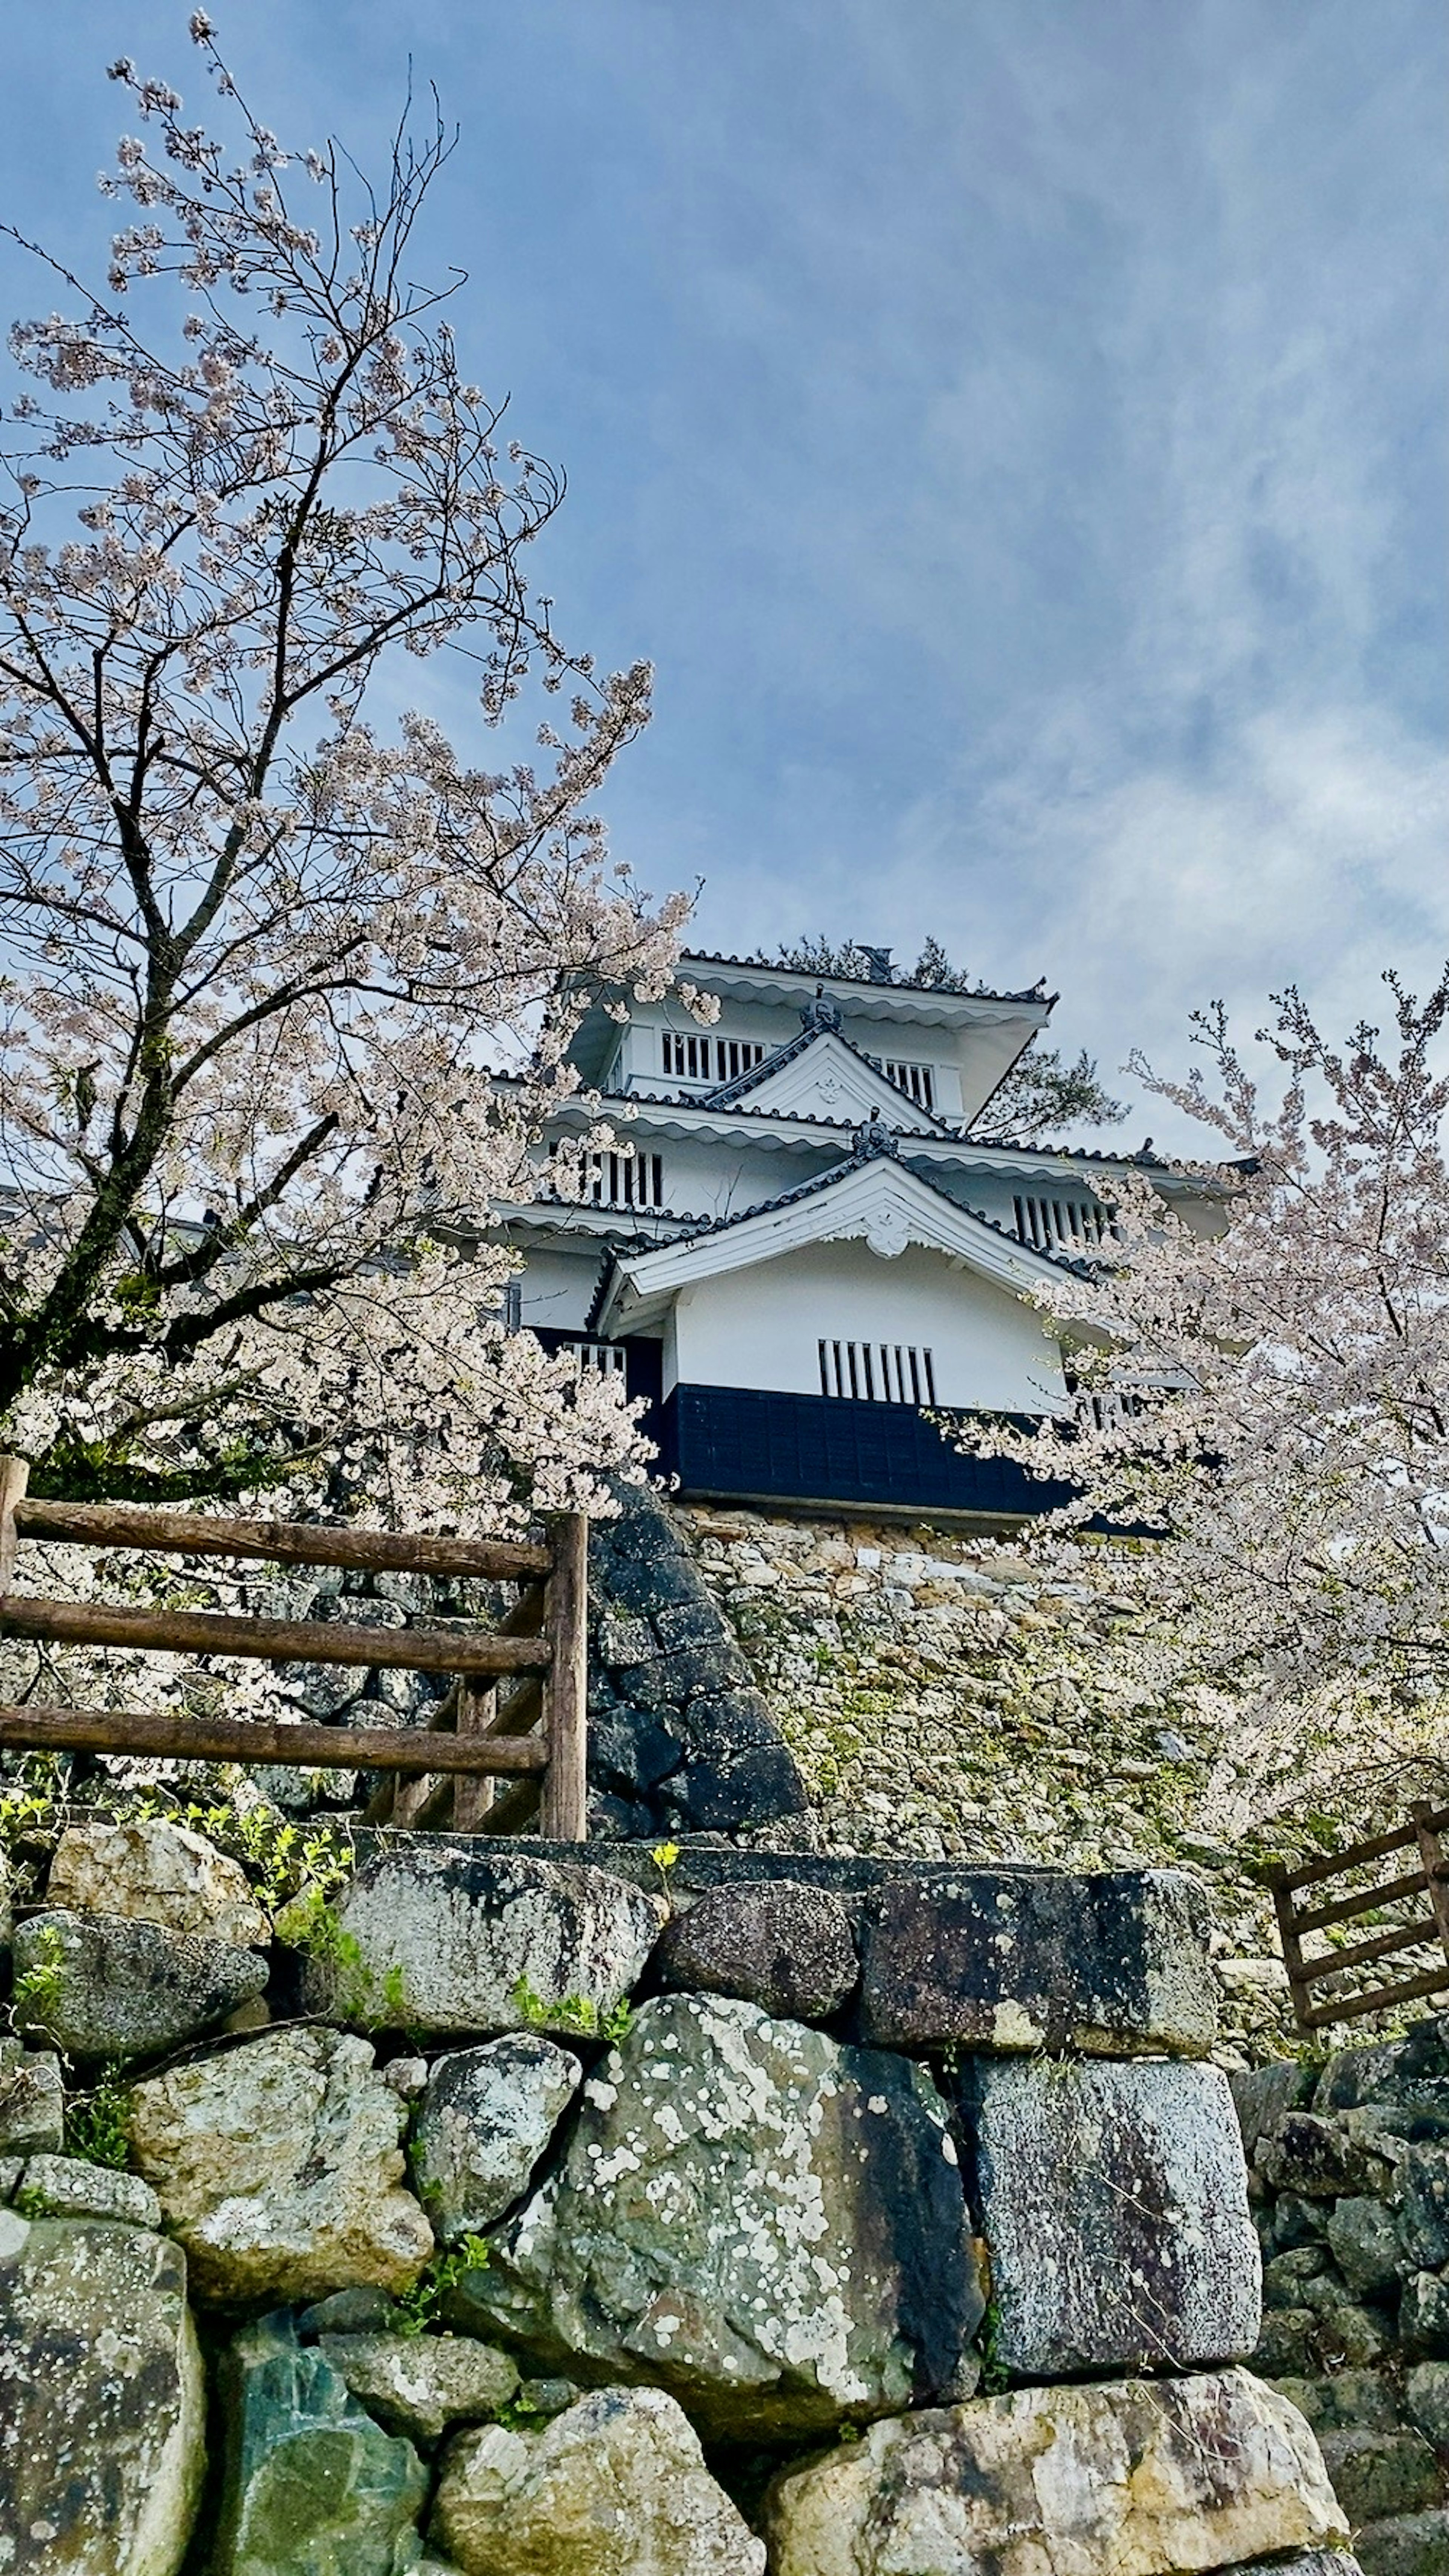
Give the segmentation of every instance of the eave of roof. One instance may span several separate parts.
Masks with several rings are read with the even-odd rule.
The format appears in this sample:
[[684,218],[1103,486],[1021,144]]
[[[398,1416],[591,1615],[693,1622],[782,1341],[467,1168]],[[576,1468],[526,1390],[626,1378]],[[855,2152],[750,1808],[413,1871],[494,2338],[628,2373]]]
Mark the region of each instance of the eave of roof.
[[668,1245],[631,1247],[625,1243],[611,1248],[583,1329],[595,1330],[604,1311],[613,1277],[625,1262],[645,1256],[648,1252],[685,1250],[802,1203],[830,1190],[874,1162],[888,1160],[946,1208],[954,1221],[982,1229],[1008,1246],[1017,1265],[1051,1276],[1055,1272],[1090,1277],[1093,1265],[1023,1243],[1013,1232],[961,1204],[939,1188],[928,1175],[901,1161],[894,1148],[863,1141],[871,1131],[861,1130],[856,1151],[829,1168],[752,1207],[715,1218],[677,1235]]
[[943,985],[918,983],[908,976],[894,975],[887,980],[795,967],[755,957],[746,958],[720,952],[687,952],[678,959],[681,970],[694,966],[718,967],[788,978],[810,988],[844,986],[856,991],[923,995],[946,1001],[1030,1004],[1051,1011],[1060,995],[1046,993],[1044,978],[1039,978],[1033,987],[1017,991],[995,991],[983,986],[965,993]]

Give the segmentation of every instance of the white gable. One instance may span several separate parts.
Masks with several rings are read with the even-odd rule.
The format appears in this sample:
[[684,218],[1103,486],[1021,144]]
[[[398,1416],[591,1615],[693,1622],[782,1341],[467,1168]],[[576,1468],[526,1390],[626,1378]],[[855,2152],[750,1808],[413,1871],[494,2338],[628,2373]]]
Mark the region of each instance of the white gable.
[[698,1236],[638,1254],[620,1254],[597,1320],[597,1330],[607,1335],[643,1330],[658,1324],[680,1290],[703,1279],[757,1267],[808,1244],[861,1240],[883,1263],[893,1261],[911,1244],[940,1252],[1003,1288],[1023,1293],[1054,1277],[1054,1265],[947,1198],[888,1153],[842,1164],[839,1173],[776,1206]]
[[740,1110],[810,1117],[840,1124],[859,1124],[874,1111],[897,1132],[939,1134],[939,1123],[833,1031],[817,1031],[783,1065],[752,1082],[736,1096]]

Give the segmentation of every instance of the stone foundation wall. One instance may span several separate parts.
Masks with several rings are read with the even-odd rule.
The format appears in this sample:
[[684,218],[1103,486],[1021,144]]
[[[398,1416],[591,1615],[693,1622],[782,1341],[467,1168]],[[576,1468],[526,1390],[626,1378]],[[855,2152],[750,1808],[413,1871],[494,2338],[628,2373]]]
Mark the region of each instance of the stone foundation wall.
[[1218,2008],[1201,1890],[1179,1872],[1122,1869],[1083,1873],[622,1841],[571,1848],[372,1835],[328,1893],[318,1875],[275,1918],[275,1861],[250,1869],[195,1830],[155,1814],[27,1830],[0,2122],[0,2567],[42,2576],[800,2576],[1179,2576],[1183,2570],[1353,2576],[1349,2524],[1304,2411],[1242,2365],[1260,2339],[1259,2256],[1239,2127],[1214,2048]]
[[[1294,2044],[1290,2002],[1268,1896],[1244,1869],[1252,1853],[1217,1840],[1199,1819],[1222,1740],[1222,1715],[1198,1694],[1167,1691],[1133,1599],[1114,1589],[1112,1563],[1084,1550],[1081,1583],[1050,1582],[1039,1567],[953,1530],[778,1516],[689,1506],[672,1515],[799,1770],[822,1849],[1024,1861],[1078,1870],[1130,1865],[1175,1867],[1196,1878],[1211,1898],[1213,1955],[1221,1989],[1221,2062],[1232,2068]],[[1364,1832],[1361,1804],[1345,1830]],[[1297,1857],[1291,1828],[1282,1847]]]
[[1358,2544],[1366,2576],[1442,2576],[1449,2567],[1449,2018],[1423,2020],[1398,2040],[1341,2052],[1316,2065],[1291,2061],[1234,2078],[1234,2090],[1251,2168],[1251,2189],[1264,2258],[1264,2322],[1254,2364],[1314,2423],[1344,2507],[1362,2528]]

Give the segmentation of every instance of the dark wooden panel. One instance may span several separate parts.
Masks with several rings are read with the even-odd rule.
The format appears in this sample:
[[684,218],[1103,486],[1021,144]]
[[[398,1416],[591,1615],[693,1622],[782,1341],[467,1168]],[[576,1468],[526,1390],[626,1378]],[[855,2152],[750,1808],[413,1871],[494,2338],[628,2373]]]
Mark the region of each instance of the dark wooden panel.
[[1017,1517],[1038,1514],[1069,1498],[1069,1486],[1035,1481],[1010,1461],[969,1457],[956,1450],[916,1408],[767,1391],[680,1385],[661,1408],[661,1465],[678,1476],[686,1494],[846,1505],[872,1504]]

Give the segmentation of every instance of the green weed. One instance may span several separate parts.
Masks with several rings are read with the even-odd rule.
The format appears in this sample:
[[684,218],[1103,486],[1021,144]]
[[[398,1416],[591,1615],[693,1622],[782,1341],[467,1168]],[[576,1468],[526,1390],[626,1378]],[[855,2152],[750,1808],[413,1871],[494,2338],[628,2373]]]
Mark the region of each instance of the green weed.
[[66,2154],[115,2171],[129,2168],[129,2134],[128,2130],[129,2088],[122,2080],[119,2066],[109,2065],[89,2092],[66,2101],[64,2143]]
[[625,1999],[604,2014],[592,1999],[572,1993],[551,2004],[538,1994],[525,1974],[516,1981],[509,1998],[524,2024],[529,2028],[600,2040],[616,2045],[626,2037],[634,2019],[631,2006]]
[[490,2259],[487,2241],[475,2235],[467,2235],[459,2247],[435,2256],[409,2290],[394,2300],[394,2331],[406,2336],[419,2336],[440,2323],[439,2311],[446,2294],[469,2273],[486,2269]]

